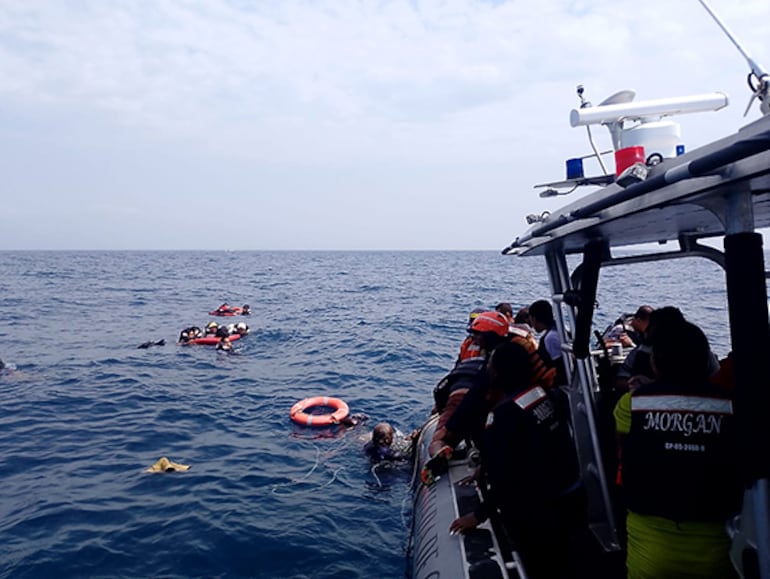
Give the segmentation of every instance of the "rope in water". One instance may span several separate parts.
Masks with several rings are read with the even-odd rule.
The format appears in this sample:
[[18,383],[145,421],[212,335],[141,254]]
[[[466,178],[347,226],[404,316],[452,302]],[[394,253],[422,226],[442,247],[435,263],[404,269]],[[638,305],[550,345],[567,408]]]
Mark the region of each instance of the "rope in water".
[[289,482],[285,483],[276,484],[272,486],[271,492],[275,494],[292,494],[315,491],[319,488],[324,488],[332,484],[337,480],[339,472],[344,470],[345,466],[341,466],[332,471],[332,476],[330,480],[323,484],[318,486],[312,486],[311,488],[294,490],[287,492],[279,492],[279,489],[305,483],[318,467],[321,463],[320,459],[321,455],[320,449],[316,446],[316,455],[314,463],[310,470],[303,476],[297,479],[293,479]]

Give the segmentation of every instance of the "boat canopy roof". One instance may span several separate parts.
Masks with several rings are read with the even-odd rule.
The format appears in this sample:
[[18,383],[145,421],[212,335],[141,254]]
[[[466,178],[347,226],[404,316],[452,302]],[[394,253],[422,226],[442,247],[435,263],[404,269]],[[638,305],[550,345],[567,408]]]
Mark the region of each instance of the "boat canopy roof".
[[526,255],[542,255],[553,252],[568,254],[581,252],[588,243],[599,241],[607,243],[610,248],[677,240],[721,237],[729,233],[770,227],[770,116],[765,116],[741,129],[737,133],[651,167],[646,179],[625,187],[613,183],[589,194],[549,215],[533,226],[503,250],[503,254]]

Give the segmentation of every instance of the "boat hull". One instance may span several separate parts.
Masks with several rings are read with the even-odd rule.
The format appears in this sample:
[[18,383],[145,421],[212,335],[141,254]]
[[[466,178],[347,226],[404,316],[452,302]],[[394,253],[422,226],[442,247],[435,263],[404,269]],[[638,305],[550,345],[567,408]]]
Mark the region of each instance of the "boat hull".
[[[473,473],[476,465],[470,453],[461,448],[450,461],[448,472],[442,476],[430,487],[422,485],[418,476],[414,476],[412,534],[410,545],[411,563],[411,575],[412,579],[443,578],[484,578],[525,577],[519,572],[515,556],[509,553],[504,559],[498,538],[489,520],[465,535],[450,535],[449,526],[455,518],[474,511],[482,499],[475,485],[465,485],[460,482]],[[428,446],[435,430],[437,419],[435,415],[423,427],[416,447],[415,462],[416,474],[420,471],[429,457]]]

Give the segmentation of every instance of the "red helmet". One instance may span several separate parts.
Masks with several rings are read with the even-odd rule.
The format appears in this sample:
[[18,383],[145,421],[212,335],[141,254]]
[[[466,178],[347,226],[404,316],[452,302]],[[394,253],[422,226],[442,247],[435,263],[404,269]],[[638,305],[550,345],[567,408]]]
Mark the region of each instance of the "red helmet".
[[471,327],[471,332],[491,332],[496,334],[501,337],[505,337],[509,331],[509,324],[507,319],[504,314],[496,311],[488,311],[479,314],[472,322]]

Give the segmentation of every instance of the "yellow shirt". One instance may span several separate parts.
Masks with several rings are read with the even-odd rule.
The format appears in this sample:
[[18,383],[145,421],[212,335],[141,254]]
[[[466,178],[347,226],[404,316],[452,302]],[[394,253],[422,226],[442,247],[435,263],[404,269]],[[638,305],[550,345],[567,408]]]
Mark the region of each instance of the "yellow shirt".
[[613,412],[616,424],[617,433],[621,435],[625,435],[629,433],[631,428],[631,393],[627,392],[619,399]]

